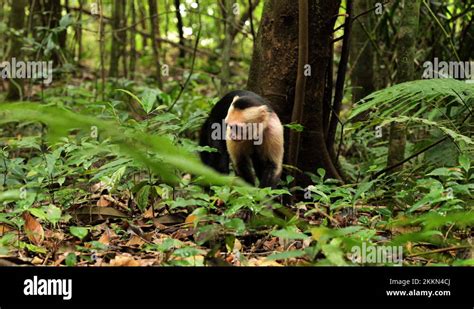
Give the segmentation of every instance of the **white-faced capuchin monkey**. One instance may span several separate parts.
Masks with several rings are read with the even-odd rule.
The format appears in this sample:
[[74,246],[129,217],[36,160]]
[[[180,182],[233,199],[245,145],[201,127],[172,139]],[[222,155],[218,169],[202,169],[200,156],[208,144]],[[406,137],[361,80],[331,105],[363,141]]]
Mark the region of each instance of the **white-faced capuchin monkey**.
[[227,94],[214,106],[201,130],[200,139],[200,146],[208,146],[216,148],[218,152],[201,152],[201,160],[207,165],[222,173],[229,174],[229,164],[231,160],[235,173],[250,184],[255,185],[255,179],[252,168],[260,183],[260,187],[275,187],[280,179],[284,149],[283,127],[278,117],[265,99],[250,91],[237,90]]

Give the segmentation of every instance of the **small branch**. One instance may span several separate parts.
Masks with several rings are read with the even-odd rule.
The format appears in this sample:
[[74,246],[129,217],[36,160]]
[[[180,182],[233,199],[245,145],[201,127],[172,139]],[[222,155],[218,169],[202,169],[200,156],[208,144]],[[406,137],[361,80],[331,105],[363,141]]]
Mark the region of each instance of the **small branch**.
[[[355,21],[359,18],[369,13],[371,13],[371,12],[376,10],[377,8],[377,6],[374,6],[373,8],[361,13],[351,19],[354,21]],[[380,4],[382,4],[382,6],[384,6],[392,1],[390,0],[388,0],[386,1]]]
[[337,38],[332,40],[332,43],[334,43],[344,39],[345,35],[343,35]]
[[423,0],[423,4],[427,9],[430,14],[430,15],[435,21],[441,29],[444,34],[449,41],[449,43],[452,48],[454,54],[458,62],[461,62],[460,58],[451,37],[450,36],[442,25],[439,20],[431,9],[429,5],[427,4],[426,0]]
[[445,137],[426,147],[417,152],[403,160],[380,171],[376,173],[372,176],[372,179],[376,179],[379,176],[394,169],[395,169],[400,166],[414,158],[441,143],[447,139],[448,139],[448,136],[445,136]]
[[444,248],[437,249],[429,251],[412,254],[411,254],[407,257],[413,257],[417,256],[430,254],[435,253],[439,253],[449,251],[464,249],[472,248],[472,246],[466,245],[464,246],[456,246]]
[[130,211],[129,207],[125,204],[117,200],[111,196],[107,195],[102,195],[103,198],[108,201],[124,209],[125,210]]
[[332,148],[335,140],[335,136],[337,128],[338,118],[341,109],[344,92],[345,77],[347,69],[349,57],[350,43],[351,34],[352,28],[352,8],[353,4],[352,0],[347,0],[347,16],[345,22],[345,27],[343,39],[343,44],[341,54],[341,58],[339,63],[336,82],[335,86],[335,90],[334,101],[332,105],[332,113],[330,119],[328,130],[328,134],[326,140],[326,146],[330,149]]
[[254,28],[253,17],[253,10],[258,4],[259,0],[256,1],[255,6],[252,5],[252,0],[248,0],[249,4],[249,16],[251,32],[254,44],[255,44],[256,36]]
[[[308,64],[309,44],[309,39],[308,26],[309,22],[308,9],[308,0],[298,0],[298,50],[297,73],[294,103],[292,111],[291,122],[301,124],[303,116],[303,108],[305,99],[306,77],[304,73],[306,64]],[[291,129],[289,140],[289,146],[288,163],[293,166],[297,166],[299,153],[300,139],[301,134]]]
[[175,99],[174,101],[168,109],[167,112],[170,112],[174,106],[178,101],[188,84],[194,71],[194,67],[196,58],[197,48],[199,43],[201,32],[202,24],[201,19],[199,14],[199,26],[197,34],[193,52],[192,62],[190,71],[188,76],[185,82],[182,86],[180,91],[178,95]]

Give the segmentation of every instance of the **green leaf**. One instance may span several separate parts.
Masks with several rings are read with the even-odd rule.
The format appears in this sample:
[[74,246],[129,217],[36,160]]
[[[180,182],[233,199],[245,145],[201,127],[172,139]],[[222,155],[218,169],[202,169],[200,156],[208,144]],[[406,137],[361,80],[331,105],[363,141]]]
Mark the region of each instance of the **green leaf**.
[[322,168],[318,168],[317,170],[318,176],[319,174],[321,178],[324,178],[325,174],[326,176],[326,171]]
[[66,256],[65,262],[67,266],[76,266],[77,262],[77,258],[75,253],[71,252]]
[[200,162],[197,156],[181,147],[177,147],[170,136],[161,136],[145,133],[141,130],[127,129],[121,127],[115,122],[81,114],[77,112],[73,112],[66,109],[29,102],[0,103],[0,113],[2,113],[0,124],[17,121],[22,122],[40,122],[46,124],[48,128],[46,137],[49,142],[58,142],[61,137],[68,136],[70,130],[79,130],[83,132],[90,132],[91,127],[96,127],[101,134],[101,138],[110,140],[116,147],[112,147],[119,155],[126,156],[160,176],[163,181],[174,184],[180,181],[175,172],[175,168],[201,177],[196,181],[203,184],[208,184],[238,186],[249,187],[244,182],[236,177],[222,175]]
[[171,250],[175,248],[178,248],[184,245],[183,244],[182,242],[176,239],[169,238],[165,238],[161,244],[147,244],[145,247],[145,251],[153,251],[166,252]]
[[243,220],[239,218],[233,218],[225,223],[224,226],[229,229],[234,230],[235,230],[237,234],[242,234],[245,232],[246,228],[245,224]]
[[154,89],[149,89],[148,87],[143,93],[141,97],[142,97],[142,106],[145,112],[148,114],[153,110],[153,107],[156,101],[158,93],[158,91]]
[[83,240],[88,234],[88,228],[83,227],[71,226],[70,228],[70,232],[72,235],[77,237],[81,240]]
[[143,103],[136,95],[129,91],[125,89],[116,89],[116,90],[127,94],[133,98],[135,100],[143,107]]
[[366,192],[373,186],[374,182],[375,181],[371,181],[369,182],[365,182],[361,184],[359,184],[358,188],[353,198],[352,202],[353,206],[355,205],[360,196]]
[[302,250],[290,250],[292,251],[287,251],[279,253],[272,254],[266,258],[269,260],[285,260],[290,258],[294,258],[301,257],[307,254],[306,253],[306,252]]
[[310,237],[298,231],[297,232],[295,228],[291,228],[289,227],[287,228],[275,231],[274,230],[271,234],[274,236],[284,239],[290,239],[290,240],[294,239],[298,239],[302,240],[309,239]]
[[304,126],[300,124],[296,123],[290,123],[292,124],[287,124],[283,126],[286,127],[297,132],[302,132],[304,130]]
[[47,215],[46,213],[43,209],[39,208],[30,208],[29,211],[32,215],[38,218],[43,220],[47,220]]
[[55,224],[61,219],[61,215],[62,213],[61,209],[51,204],[46,208],[46,212],[47,220],[53,224]]
[[103,181],[105,182],[106,186],[108,186],[110,188],[116,188],[121,179],[125,173],[127,166],[122,166],[116,170],[111,176],[110,178],[108,177],[104,177]]
[[323,253],[330,262],[334,265],[339,266],[343,266],[347,265],[347,263],[344,258],[344,253],[340,247],[341,240],[339,239],[334,239],[328,244],[323,244],[321,248]]
[[428,174],[426,175],[429,176],[449,176],[450,174],[450,170],[448,168],[442,167],[434,170]]
[[471,164],[471,161],[468,155],[466,154],[461,154],[459,157],[459,165],[463,168],[466,173],[469,172]]
[[59,26],[65,28],[66,28],[74,23],[74,21],[70,14],[63,15],[59,22]]
[[188,247],[181,248],[174,251],[173,254],[174,256],[183,257],[185,258],[200,255],[205,255],[206,253],[204,250],[193,247],[188,246]]
[[21,199],[20,194],[21,196],[21,191],[19,190],[8,190],[6,191],[0,192],[0,202],[13,201]]
[[137,196],[136,202],[138,207],[142,212],[145,211],[148,205],[149,196],[150,192],[150,185],[145,185],[138,191]]
[[30,251],[35,253],[46,254],[47,252],[48,251],[44,248],[31,244],[20,241],[19,244],[19,248],[21,249],[25,249],[25,248]]

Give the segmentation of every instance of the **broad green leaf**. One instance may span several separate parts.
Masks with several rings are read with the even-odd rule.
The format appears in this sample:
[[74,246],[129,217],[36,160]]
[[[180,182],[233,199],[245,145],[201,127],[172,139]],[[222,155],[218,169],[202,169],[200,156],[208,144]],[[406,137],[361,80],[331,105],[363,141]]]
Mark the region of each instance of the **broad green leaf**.
[[19,190],[8,190],[6,191],[0,192],[0,202],[8,201],[12,201],[19,200],[21,195],[21,191]]
[[77,258],[75,253],[71,252],[66,256],[65,262],[67,266],[76,266],[77,262]]
[[461,154],[459,157],[459,163],[462,168],[463,168],[466,173],[469,172],[470,166],[471,166],[471,162],[470,158],[468,154]]
[[39,208],[30,208],[29,211],[32,215],[38,218],[43,220],[47,220],[48,218],[47,214],[46,213],[43,209]]
[[62,215],[61,209],[51,204],[46,208],[46,212],[47,220],[52,223],[55,224],[61,219],[61,213]]
[[148,206],[148,203],[150,191],[150,185],[145,185],[138,191],[137,196],[136,202],[138,207],[142,212],[145,211]]
[[154,89],[151,89],[147,88],[143,93],[141,97],[142,97],[142,101],[141,99],[143,110],[148,114],[153,110],[153,107],[156,101],[158,93],[158,91]]
[[88,228],[83,227],[71,226],[70,229],[70,233],[74,236],[78,237],[81,241],[82,240],[88,235]]
[[237,234],[241,234],[245,232],[246,228],[245,224],[243,220],[239,218],[233,218],[226,222],[225,222],[224,226],[229,229],[234,230],[235,230]]
[[[102,138],[108,138],[117,146],[116,150],[121,154],[129,157],[158,175],[166,182],[175,184],[180,181],[175,172],[175,167],[184,172],[188,172],[202,177],[197,180],[201,183],[208,184],[239,186],[249,186],[236,177],[222,175],[205,165],[193,154],[180,147],[175,146],[171,139],[167,136],[161,136],[146,134],[141,131],[126,130],[114,122],[55,107],[26,102],[17,102],[0,104],[0,111],[4,115],[0,119],[0,124],[17,121],[24,122],[33,121],[45,123],[48,127],[47,138],[49,142],[56,142],[62,137],[67,136],[69,131],[80,129],[84,132],[90,132],[91,127],[96,127],[101,134]],[[147,153],[153,153],[153,157],[148,156]]]
[[273,231],[271,234],[274,236],[284,239],[291,239],[289,240],[296,239],[300,239],[302,240],[310,238],[307,235],[295,230],[294,228],[285,228],[287,229],[276,230],[278,231]]

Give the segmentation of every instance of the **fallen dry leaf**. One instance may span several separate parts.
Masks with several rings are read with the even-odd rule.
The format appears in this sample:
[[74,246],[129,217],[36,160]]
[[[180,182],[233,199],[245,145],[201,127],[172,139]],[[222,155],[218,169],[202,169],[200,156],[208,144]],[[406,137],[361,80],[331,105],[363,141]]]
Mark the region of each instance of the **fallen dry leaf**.
[[131,237],[126,244],[126,246],[138,246],[138,247],[142,246],[145,242],[142,238],[136,235],[132,235]]
[[140,263],[131,256],[132,255],[126,254],[122,254],[124,255],[117,255],[114,259],[110,261],[110,266],[140,266]]
[[189,227],[192,227],[196,221],[197,220],[197,216],[192,214],[191,214],[187,216],[185,220],[185,225]]
[[111,203],[110,201],[106,199],[105,195],[102,195],[97,202],[97,206],[102,207],[108,207]]
[[23,213],[23,218],[25,221],[24,227],[26,234],[28,238],[32,243],[36,245],[40,245],[43,242],[44,238],[44,232],[43,228],[39,222],[39,221],[34,218],[30,213],[26,212]]
[[148,219],[153,218],[154,218],[154,216],[153,207],[151,207],[143,213],[143,217]]
[[41,265],[43,263],[43,259],[40,258],[36,256],[32,259],[31,263],[34,265]]
[[98,241],[103,244],[105,245],[109,245],[110,243],[110,230],[108,229],[106,229],[101,236]]
[[0,236],[4,235],[3,234],[8,232],[14,230],[11,226],[4,224],[0,224]]
[[107,186],[104,182],[103,182],[101,181],[91,186],[91,191],[92,193],[101,192],[108,187]]
[[246,266],[284,266],[273,260],[261,259],[251,258],[246,264]]
[[128,216],[124,213],[112,207],[101,207],[93,206],[91,207],[82,207],[77,209],[72,212],[75,215],[79,217],[89,218],[93,215],[102,218],[102,219],[110,217],[114,218],[127,218]]

